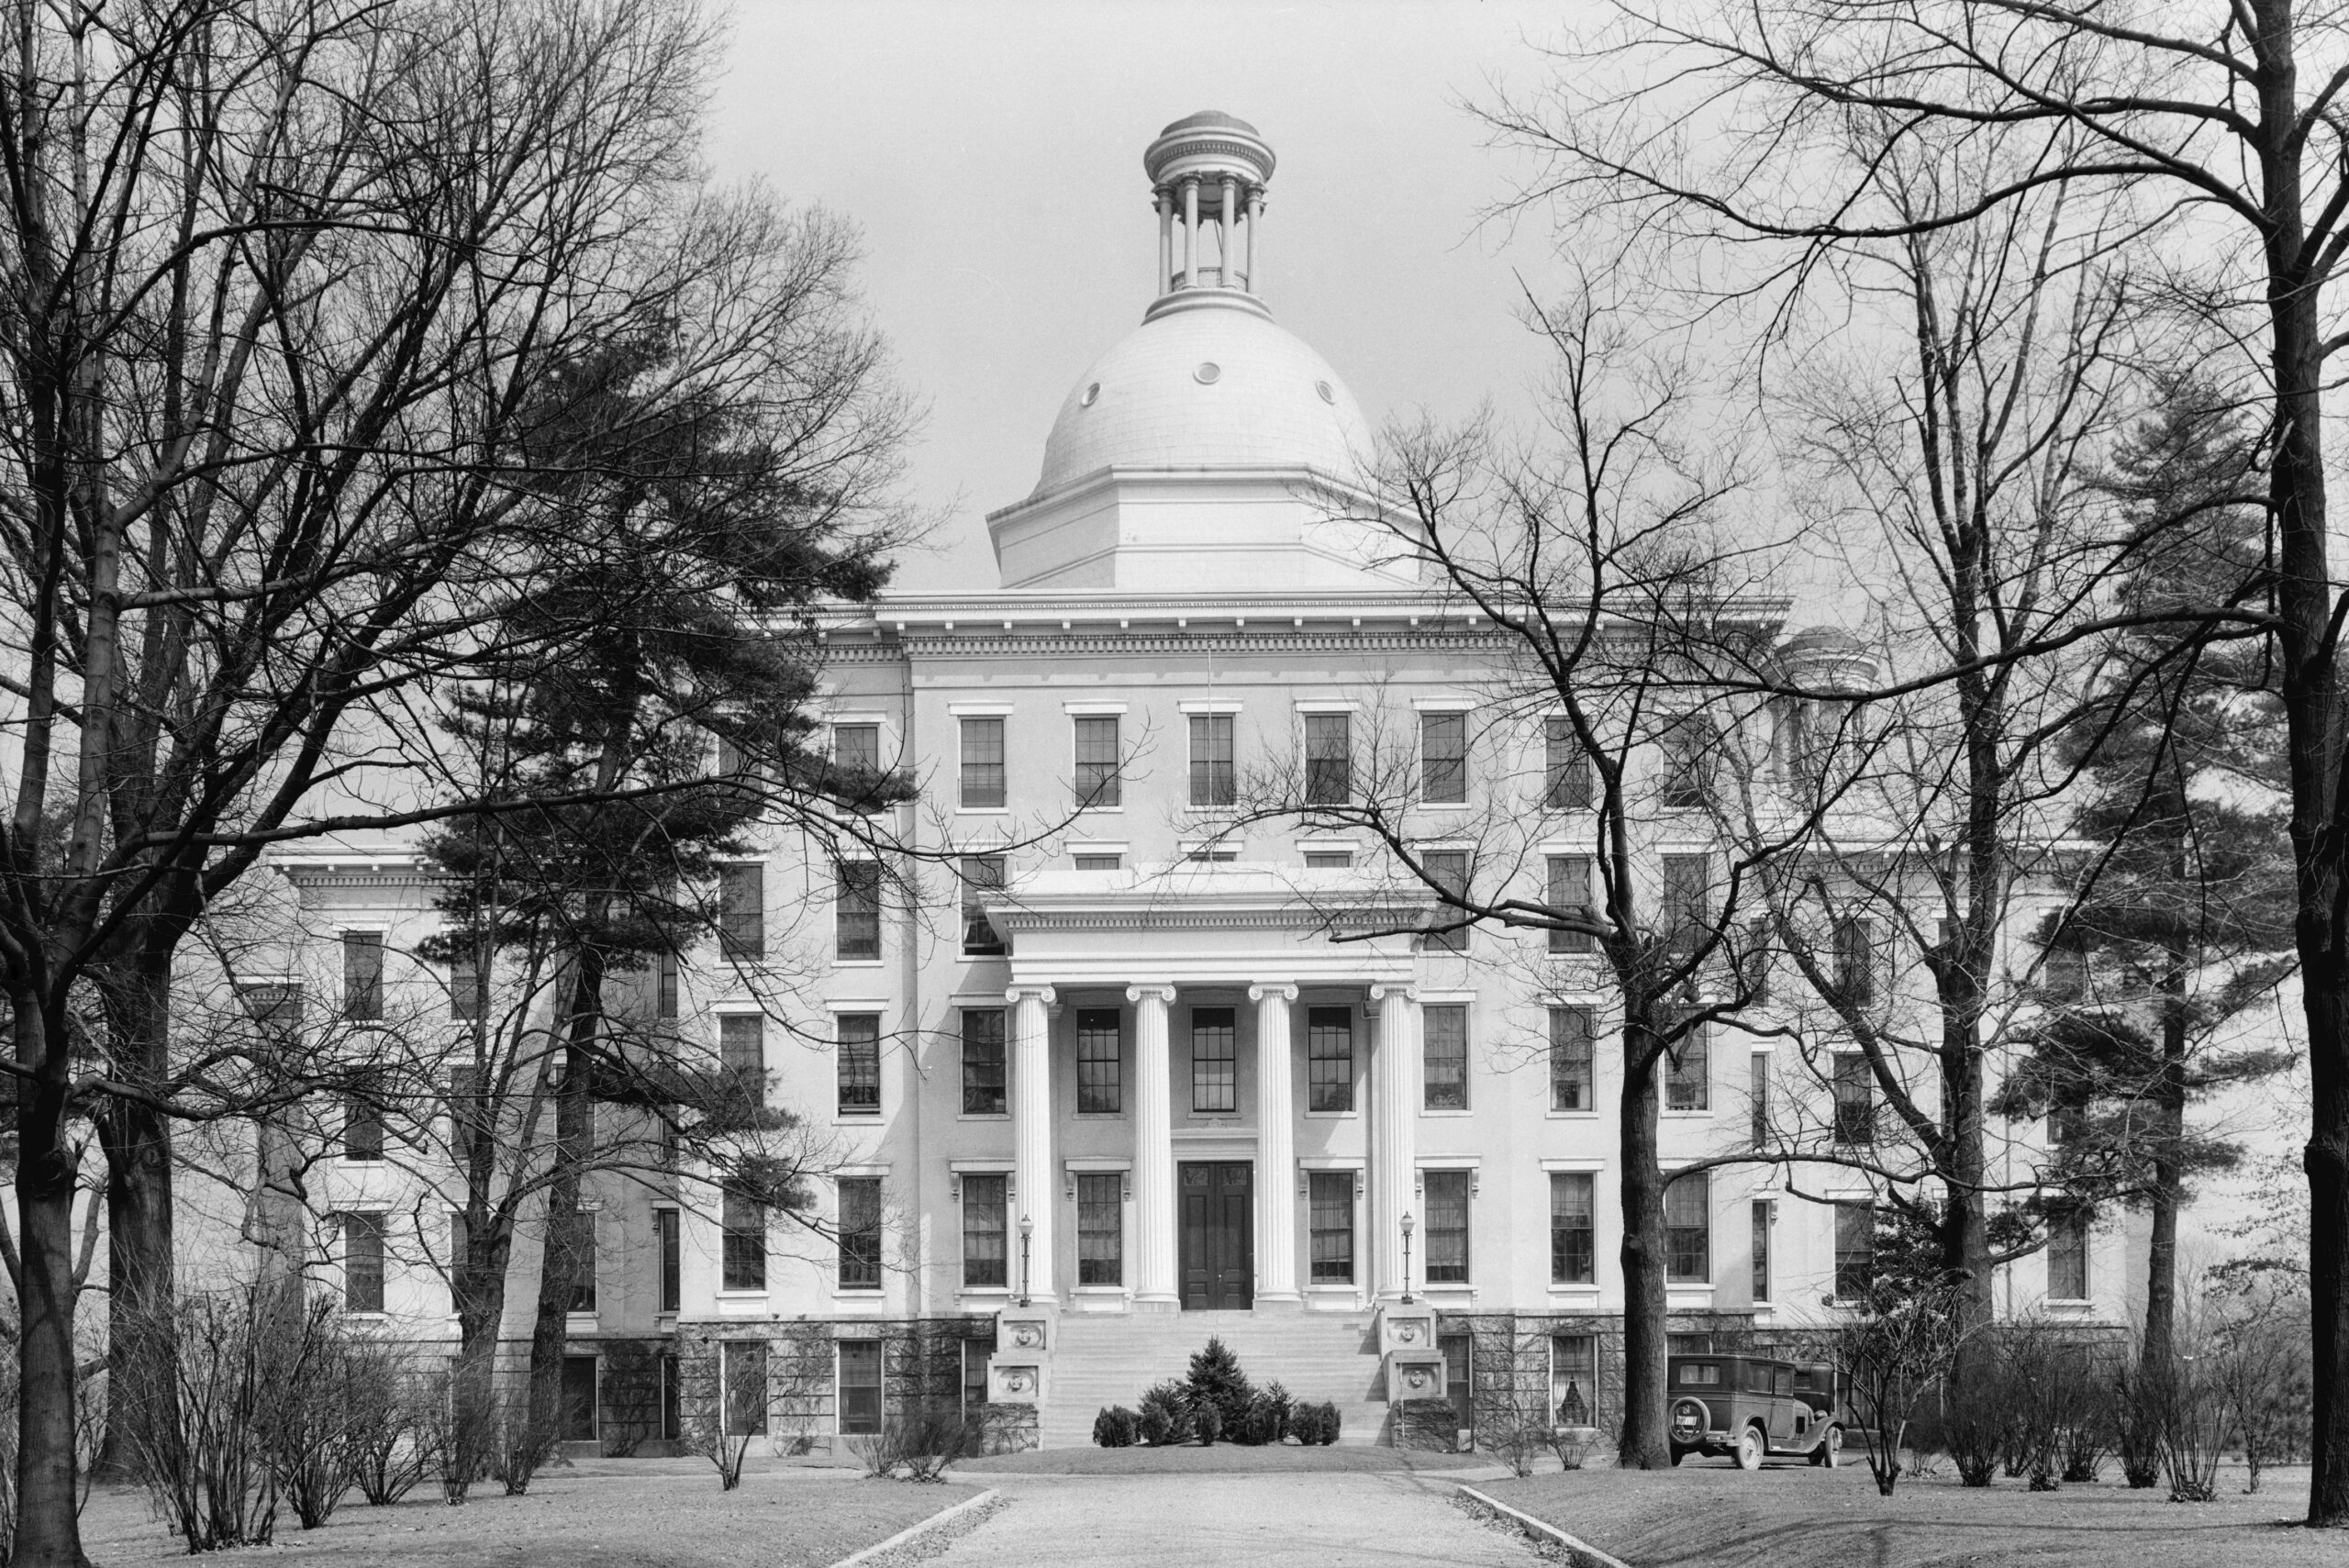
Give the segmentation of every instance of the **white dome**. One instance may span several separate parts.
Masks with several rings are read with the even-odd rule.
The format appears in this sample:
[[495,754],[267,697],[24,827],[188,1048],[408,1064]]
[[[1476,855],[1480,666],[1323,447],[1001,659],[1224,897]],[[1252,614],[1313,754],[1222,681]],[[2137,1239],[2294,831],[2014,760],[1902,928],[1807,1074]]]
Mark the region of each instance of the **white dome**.
[[1341,479],[1352,479],[1372,453],[1369,429],[1352,395],[1320,355],[1252,306],[1203,299],[1195,307],[1166,310],[1126,337],[1093,363],[1063,403],[1047,442],[1037,495],[1108,467],[1166,469],[1308,466]]

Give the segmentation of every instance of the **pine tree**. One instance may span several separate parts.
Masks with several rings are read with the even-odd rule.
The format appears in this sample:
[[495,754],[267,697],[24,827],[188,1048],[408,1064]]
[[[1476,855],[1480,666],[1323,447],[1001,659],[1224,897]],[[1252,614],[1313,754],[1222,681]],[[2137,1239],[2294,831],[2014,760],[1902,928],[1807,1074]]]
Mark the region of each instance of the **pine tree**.
[[1187,1399],[1192,1410],[1211,1406],[1219,1414],[1223,1433],[1234,1437],[1244,1429],[1244,1421],[1255,1394],[1234,1352],[1217,1337],[1211,1337],[1205,1348],[1190,1356],[1186,1382]]
[[[2293,899],[2282,720],[2262,644],[2182,635],[2174,624],[2153,621],[2116,639],[2099,703],[2066,737],[2065,762],[2081,770],[2084,799],[2071,825],[2082,847],[2078,897],[2046,921],[2045,1014],[1994,1108],[2010,1116],[2049,1118],[2051,1148],[2040,1195],[2021,1217],[2050,1224],[2080,1221],[2110,1200],[2145,1207],[2151,1216],[2145,1342],[2149,1361],[2167,1357],[2175,1309],[2176,1217],[2195,1176],[2234,1165],[2241,1147],[2188,1123],[2189,1106],[2226,1085],[2277,1071],[2288,1059],[2277,1050],[2232,1046],[2226,1029],[2291,971]],[[2241,420],[2210,388],[2182,379],[2120,454],[2107,483],[2145,542],[2127,581],[2122,608],[2148,615],[2224,599],[2229,585],[2254,579],[2265,536],[2257,510],[2229,503],[2252,487],[2255,444]]]

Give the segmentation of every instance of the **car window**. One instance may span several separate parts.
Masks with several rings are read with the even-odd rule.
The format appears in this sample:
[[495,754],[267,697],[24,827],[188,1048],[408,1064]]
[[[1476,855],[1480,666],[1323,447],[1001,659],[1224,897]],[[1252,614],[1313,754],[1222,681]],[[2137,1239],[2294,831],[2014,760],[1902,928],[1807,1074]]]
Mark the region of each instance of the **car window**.
[[1782,1396],[1791,1396],[1793,1389],[1793,1374],[1791,1369],[1779,1368],[1775,1371],[1776,1385],[1776,1393]]
[[1771,1370],[1765,1363],[1747,1363],[1746,1391],[1765,1395],[1770,1393],[1772,1385]]
[[1718,1365],[1702,1363],[1684,1363],[1680,1370],[1679,1382],[1683,1386],[1717,1385],[1720,1383],[1720,1370]]

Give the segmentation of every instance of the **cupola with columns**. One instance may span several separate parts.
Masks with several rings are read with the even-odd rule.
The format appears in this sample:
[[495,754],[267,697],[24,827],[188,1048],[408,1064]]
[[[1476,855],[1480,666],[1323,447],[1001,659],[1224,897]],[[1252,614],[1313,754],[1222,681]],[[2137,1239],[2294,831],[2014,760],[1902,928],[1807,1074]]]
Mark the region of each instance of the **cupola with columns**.
[[[1158,296],[1146,313],[1145,319],[1207,302],[1214,290],[1217,304],[1238,304],[1261,309],[1259,263],[1266,185],[1276,163],[1271,149],[1251,124],[1219,111],[1204,111],[1173,122],[1146,149],[1143,166],[1152,184],[1159,226]],[[1207,265],[1202,223],[1209,224],[1215,245],[1214,265]]]

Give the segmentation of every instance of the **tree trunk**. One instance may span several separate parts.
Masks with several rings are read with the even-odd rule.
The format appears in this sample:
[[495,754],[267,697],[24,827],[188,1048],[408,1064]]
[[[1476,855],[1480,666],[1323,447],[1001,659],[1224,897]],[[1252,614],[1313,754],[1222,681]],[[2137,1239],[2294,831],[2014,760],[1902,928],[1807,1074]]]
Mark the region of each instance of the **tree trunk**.
[[573,1136],[593,1142],[592,1060],[586,1048],[599,1024],[603,955],[590,943],[583,944],[575,960],[562,1081],[555,1095],[556,1129],[554,1165],[547,1194],[543,1248],[529,1361],[529,1408],[534,1429],[552,1442],[562,1431],[562,1373],[567,1344],[567,1318],[579,1284],[594,1266],[593,1218],[581,1212],[583,1161],[593,1153],[573,1146]]
[[2167,1365],[2175,1345],[2176,1223],[2183,1198],[2183,1178],[2178,1158],[2183,1140],[2187,1091],[2187,954],[2174,947],[2163,978],[2162,1067],[2154,1095],[2155,1140],[2152,1189],[2149,1199],[2150,1233],[2141,1362],[2148,1374]]
[[1667,1410],[1666,1257],[1663,1173],[1658,1153],[1660,1095],[1656,1067],[1657,1051],[1649,1030],[1626,1019],[1625,1081],[1619,1103],[1623,1237],[1619,1253],[1624,1284],[1624,1383],[1618,1462],[1623,1468],[1660,1469],[1671,1466]]
[[79,1537],[77,1496],[75,1305],[72,1210],[77,1172],[62,1136],[66,1096],[63,1053],[50,1051],[50,1020],[41,1013],[38,993],[21,988],[14,996],[17,1061],[39,1075],[18,1084],[17,1127],[19,1147],[16,1184],[20,1274],[18,1346],[20,1388],[16,1478],[19,1518],[10,1568],[90,1568]]
[[[108,1102],[98,1129],[107,1165],[108,1329],[107,1356],[108,1417],[99,1466],[107,1475],[122,1476],[132,1463],[130,1417],[173,1425],[177,1418],[172,1135],[169,1118],[143,1104],[119,1096]],[[159,1094],[169,1072],[170,955],[141,951],[139,962],[107,974],[102,991],[117,1074]]]
[[507,1229],[495,1223],[476,1228],[468,1223],[462,1248],[451,1248],[451,1293],[460,1329],[460,1346],[452,1394],[452,1452],[446,1489],[449,1503],[463,1503],[472,1482],[486,1472],[494,1453],[497,1411],[495,1363],[505,1306],[508,1243]]

